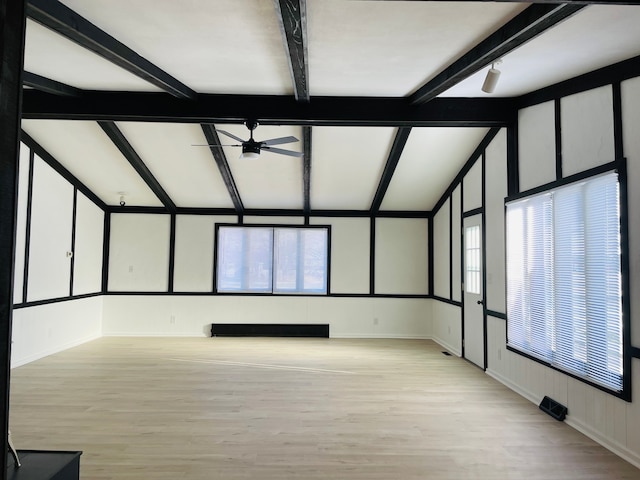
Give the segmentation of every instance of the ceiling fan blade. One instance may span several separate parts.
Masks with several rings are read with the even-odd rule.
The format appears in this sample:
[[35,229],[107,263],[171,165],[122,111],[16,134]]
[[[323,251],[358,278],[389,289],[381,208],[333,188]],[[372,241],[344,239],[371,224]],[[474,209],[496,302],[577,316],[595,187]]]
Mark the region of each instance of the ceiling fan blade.
[[268,146],[262,146],[261,149],[270,152],[289,156],[298,157],[302,157],[304,153],[294,151],[281,149],[279,148],[275,148]]
[[224,130],[218,129],[216,129],[216,131],[225,135],[241,143],[247,142],[244,140]]
[[243,145],[233,144],[191,144],[191,146],[195,146],[218,147],[240,147]]
[[282,144],[298,142],[300,140],[299,139],[293,136],[288,136],[286,137],[282,137],[265,140],[260,142],[263,145],[271,146],[272,145],[278,145]]

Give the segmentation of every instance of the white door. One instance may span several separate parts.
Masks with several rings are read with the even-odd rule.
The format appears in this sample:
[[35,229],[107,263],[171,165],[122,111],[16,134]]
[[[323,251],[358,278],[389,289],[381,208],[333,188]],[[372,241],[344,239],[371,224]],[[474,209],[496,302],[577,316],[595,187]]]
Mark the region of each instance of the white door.
[[463,349],[465,358],[484,369],[485,363],[484,301],[483,276],[482,213],[464,218],[463,224],[464,252],[464,292]]

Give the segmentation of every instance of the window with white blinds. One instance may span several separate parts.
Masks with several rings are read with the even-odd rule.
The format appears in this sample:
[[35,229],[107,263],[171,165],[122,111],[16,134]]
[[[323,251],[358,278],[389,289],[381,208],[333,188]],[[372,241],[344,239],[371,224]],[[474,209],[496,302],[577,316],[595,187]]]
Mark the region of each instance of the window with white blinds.
[[623,390],[623,341],[619,182],[617,173],[611,172],[507,203],[507,345],[544,361],[557,368],[616,392]]
[[236,226],[219,226],[217,237],[217,266],[216,283],[218,292],[277,293],[292,293],[327,294],[328,246],[328,227],[303,228],[289,227]]

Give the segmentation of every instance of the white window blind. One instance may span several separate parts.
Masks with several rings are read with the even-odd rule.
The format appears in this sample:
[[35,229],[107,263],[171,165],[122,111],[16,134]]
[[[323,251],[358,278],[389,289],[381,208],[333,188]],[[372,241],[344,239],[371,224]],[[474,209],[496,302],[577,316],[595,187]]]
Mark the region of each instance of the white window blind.
[[323,294],[327,292],[328,248],[328,228],[254,227],[222,226],[218,229],[217,246],[217,291],[222,292],[295,293]]
[[623,357],[620,243],[620,200],[618,175],[612,172],[507,203],[507,342],[509,346],[543,360],[556,367],[617,392],[622,391]]

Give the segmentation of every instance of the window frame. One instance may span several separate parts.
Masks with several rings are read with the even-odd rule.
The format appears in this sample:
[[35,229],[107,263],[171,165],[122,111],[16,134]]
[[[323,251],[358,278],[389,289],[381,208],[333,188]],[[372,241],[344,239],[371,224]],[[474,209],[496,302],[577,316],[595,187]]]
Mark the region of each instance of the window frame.
[[[306,225],[297,224],[255,223],[250,224],[232,223],[215,223],[213,251],[213,293],[217,295],[241,295],[264,296],[278,296],[282,297],[291,296],[301,297],[300,296],[322,297],[331,295],[331,225],[322,224]],[[272,278],[270,291],[220,291],[218,287],[218,254],[219,234],[220,228],[228,228],[226,227],[239,228],[274,229],[285,229],[308,230],[315,229],[326,230],[327,234],[326,249],[326,292],[310,291],[276,291],[275,282],[276,271],[275,267],[276,247],[275,239],[276,235],[272,235],[271,268],[271,272]]]
[[[630,329],[631,325],[630,308],[629,265],[628,207],[627,196],[627,175],[626,158],[617,160],[516,194],[505,197],[504,205],[505,237],[505,272],[506,286],[508,286],[507,243],[508,228],[507,219],[507,203],[541,194],[604,174],[614,172],[618,174],[620,210],[620,259],[621,293],[622,335],[622,391],[617,391],[566,370],[534,355],[518,349],[508,344],[509,324],[508,316],[506,316],[505,343],[507,350],[534,361],[607,393],[624,400],[630,402],[631,396],[632,351]],[[505,289],[505,313],[506,311],[507,293]]]

